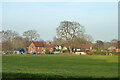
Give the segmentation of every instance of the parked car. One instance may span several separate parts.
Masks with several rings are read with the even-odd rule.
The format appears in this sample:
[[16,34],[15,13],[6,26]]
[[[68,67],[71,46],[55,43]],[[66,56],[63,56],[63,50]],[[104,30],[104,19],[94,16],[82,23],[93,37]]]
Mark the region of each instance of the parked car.
[[61,51],[55,51],[52,53],[57,54],[61,53]]
[[76,55],[86,55],[86,53],[84,52],[75,52]]
[[10,52],[5,52],[5,54],[8,54]]
[[54,54],[54,52],[53,52],[49,54]]

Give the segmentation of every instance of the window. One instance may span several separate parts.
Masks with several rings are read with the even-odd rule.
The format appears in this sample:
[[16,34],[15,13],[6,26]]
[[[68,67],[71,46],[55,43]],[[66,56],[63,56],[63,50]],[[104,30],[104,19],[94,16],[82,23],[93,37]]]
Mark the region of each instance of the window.
[[33,46],[31,46],[31,50],[33,50]]

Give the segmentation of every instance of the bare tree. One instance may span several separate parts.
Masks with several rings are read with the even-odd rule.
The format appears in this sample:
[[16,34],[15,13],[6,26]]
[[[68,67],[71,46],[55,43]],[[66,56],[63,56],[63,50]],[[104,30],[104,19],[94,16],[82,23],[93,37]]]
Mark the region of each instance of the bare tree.
[[66,41],[61,38],[58,38],[54,37],[53,39],[53,43],[57,45],[62,45],[66,43]]
[[13,47],[11,42],[9,41],[3,41],[2,44],[2,51],[9,51],[13,50]]
[[104,49],[104,42],[100,40],[97,40],[95,45],[98,49],[99,51],[103,49]]
[[111,43],[117,43],[118,40],[117,39],[113,39],[112,38]]
[[57,37],[62,39],[66,40],[67,44],[68,48],[69,46],[70,53],[72,53],[72,48],[74,40],[77,36],[84,33],[84,27],[80,25],[80,24],[76,22],[67,21],[63,21],[59,24],[61,25],[56,29],[57,35]]
[[92,36],[87,34],[82,34],[80,35],[74,40],[74,44],[91,44],[93,40]]
[[111,42],[112,46],[116,47],[117,43],[118,40],[116,39],[112,39]]
[[14,40],[14,42],[13,46],[15,50],[21,49],[22,48],[26,49],[27,46],[26,45],[25,39],[20,36],[18,38],[17,36]]
[[109,42],[104,42],[104,49],[106,50],[110,47],[116,47],[118,39],[117,41],[117,39],[113,39]]
[[24,37],[30,41],[38,40],[40,36],[37,32],[36,30],[27,30],[29,31],[25,31],[23,34]]
[[9,30],[6,31],[2,31],[2,40],[5,41],[11,41],[12,43],[12,39],[13,40],[20,35],[15,31]]
[[87,34],[83,35],[86,37],[84,37],[87,42],[88,43],[92,43],[93,41],[93,39],[91,35]]
[[[2,31],[2,41],[3,43],[2,43],[4,48],[7,48],[8,50],[14,50],[14,46],[13,46],[15,43],[14,41],[16,39],[16,37],[18,37],[20,35],[16,31],[8,30],[7,31]],[[4,46],[4,45],[8,44],[8,46],[6,47],[6,46]],[[9,45],[11,45],[9,46]],[[12,48],[12,49],[11,49]]]

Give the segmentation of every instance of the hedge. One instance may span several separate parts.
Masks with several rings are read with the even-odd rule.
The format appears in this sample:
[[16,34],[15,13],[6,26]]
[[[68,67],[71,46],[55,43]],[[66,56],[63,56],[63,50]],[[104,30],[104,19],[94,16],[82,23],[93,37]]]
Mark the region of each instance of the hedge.
[[111,55],[119,55],[120,53],[115,52],[92,52],[93,55],[106,55],[108,53],[108,55],[111,53],[113,54]]

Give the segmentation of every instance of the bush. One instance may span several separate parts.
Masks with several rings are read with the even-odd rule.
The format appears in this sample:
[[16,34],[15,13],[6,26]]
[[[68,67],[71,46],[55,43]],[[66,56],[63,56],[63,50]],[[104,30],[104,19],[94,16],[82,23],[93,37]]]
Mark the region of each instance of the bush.
[[93,55],[106,55],[106,53],[108,53],[108,55],[111,53],[113,54],[111,55],[116,55],[120,54],[116,52],[100,52],[96,51],[98,52],[93,52]]
[[53,50],[54,51],[57,49],[54,47]]
[[50,54],[50,51],[46,50],[45,54]]
[[94,53],[91,52],[87,52],[88,55],[92,55]]

